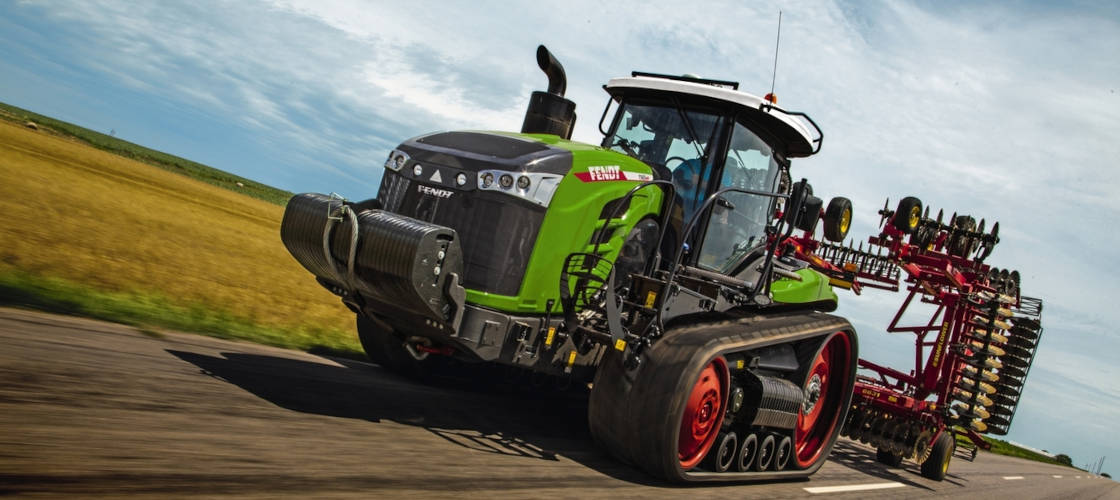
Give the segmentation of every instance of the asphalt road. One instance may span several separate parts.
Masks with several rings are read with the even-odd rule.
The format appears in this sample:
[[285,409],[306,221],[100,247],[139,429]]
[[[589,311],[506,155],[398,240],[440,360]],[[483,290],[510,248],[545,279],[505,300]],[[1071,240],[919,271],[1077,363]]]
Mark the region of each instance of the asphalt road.
[[[983,453],[972,463],[960,451],[943,483],[923,479],[912,462],[893,470],[876,463],[872,449],[846,441],[839,443],[829,463],[807,481],[724,486],[684,487],[661,484],[603,454],[590,441],[585,418],[586,398],[577,391],[530,391],[525,383],[486,376],[486,382],[444,380],[438,385],[425,385],[393,375],[374,365],[180,333],[145,334],[128,326],[0,307],[0,496],[152,497],[193,496],[217,497],[496,498],[651,498],[667,497],[772,498],[838,497],[861,498],[967,497],[998,498],[1120,498],[1120,485],[1110,480],[1090,477],[1077,470]],[[863,488],[836,492],[829,487]]]

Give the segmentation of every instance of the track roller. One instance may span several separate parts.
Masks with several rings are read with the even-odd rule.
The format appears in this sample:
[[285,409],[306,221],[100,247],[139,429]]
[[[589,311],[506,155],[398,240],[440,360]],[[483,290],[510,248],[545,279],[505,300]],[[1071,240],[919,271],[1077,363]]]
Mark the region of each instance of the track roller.
[[735,463],[737,472],[746,472],[752,470],[758,454],[760,442],[756,433],[750,433],[745,437],[737,455]]
[[776,441],[774,435],[768,434],[762,439],[753,468],[756,471],[765,471],[769,469],[774,459],[776,452]]
[[739,445],[736,433],[732,432],[720,433],[716,439],[716,444],[708,454],[704,461],[706,468],[715,472],[725,472],[731,468],[735,461],[736,456],[739,451]]
[[783,436],[778,442],[774,459],[774,466],[777,471],[785,470],[789,464],[793,448],[793,442],[791,437],[787,436]]

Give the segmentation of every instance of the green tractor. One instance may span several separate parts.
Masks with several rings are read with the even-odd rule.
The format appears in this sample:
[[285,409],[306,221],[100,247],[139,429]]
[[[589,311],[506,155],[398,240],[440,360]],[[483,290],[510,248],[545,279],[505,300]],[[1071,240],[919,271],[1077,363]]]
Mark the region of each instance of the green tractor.
[[576,104],[563,97],[567,85],[562,65],[541,45],[536,58],[549,79],[548,92],[533,92],[521,133],[466,131],[432,133],[407,140],[389,154],[377,198],[355,203],[333,195],[301,194],[288,201],[280,236],[293,256],[356,314],[359,339],[370,360],[396,371],[417,374],[448,359],[503,364],[590,385],[589,427],[596,442],[617,457],[663,479],[680,482],[768,480],[808,477],[822,465],[836,440],[851,399],[857,362],[857,335],[848,320],[828,314],[838,302],[827,277],[796,256],[788,240],[795,229],[811,234],[824,215],[825,234],[842,240],[851,216],[850,203],[830,204],[827,214],[805,181],[790,182],[790,159],[818,153],[823,134],[807,115],[778,109],[774,101],[741,92],[735,82],[642,73],[612,80],[604,87],[611,97],[600,121],[601,145],[571,142]]

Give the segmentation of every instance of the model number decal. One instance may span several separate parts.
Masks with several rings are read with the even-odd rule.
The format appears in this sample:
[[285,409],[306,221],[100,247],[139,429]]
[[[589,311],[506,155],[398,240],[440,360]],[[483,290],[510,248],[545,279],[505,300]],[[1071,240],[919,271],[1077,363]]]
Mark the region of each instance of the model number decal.
[[649,174],[625,171],[618,165],[608,165],[604,166],[589,166],[587,172],[581,172],[573,174],[583,182],[620,181],[648,181],[653,180],[653,176]]
[[417,189],[419,193],[431,196],[442,198],[450,198],[454,193],[453,191],[444,189],[439,189],[426,186],[422,185],[418,185]]

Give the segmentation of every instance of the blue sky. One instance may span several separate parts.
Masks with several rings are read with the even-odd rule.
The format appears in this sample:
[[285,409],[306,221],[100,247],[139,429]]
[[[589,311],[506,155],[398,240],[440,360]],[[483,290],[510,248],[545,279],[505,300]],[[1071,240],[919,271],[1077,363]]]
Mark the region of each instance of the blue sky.
[[[568,96],[580,106],[575,139],[598,143],[597,121],[607,98],[600,85],[633,70],[693,74],[740,81],[744,90],[760,94],[769,91],[777,11],[784,11],[776,90],[783,107],[809,112],[826,132],[822,154],[794,163],[794,175],[810,178],[818,194],[849,196],[857,207],[852,235],[874,234],[883,199],[917,195],[930,206],[1000,221],[1002,242],[989,262],[1023,272],[1025,294],[1044,297],[1046,333],[1009,439],[1069,455],[1080,465],[1106,454],[1120,461],[1120,439],[1112,429],[1120,414],[1120,335],[1116,294],[1120,204],[1113,195],[1120,187],[1120,94],[1120,7],[1111,2],[928,3],[806,2],[563,2],[380,2],[332,1],[147,2],[19,2],[0,5],[0,100],[293,191],[338,192],[356,200],[374,195],[385,156],[397,142],[420,133],[451,129],[518,129],[530,90],[546,86],[533,58],[536,44],[546,43],[568,70]],[[859,328],[864,358],[900,365],[911,359],[912,337],[882,332],[903,296],[872,291],[859,298],[844,297],[841,309]]]

